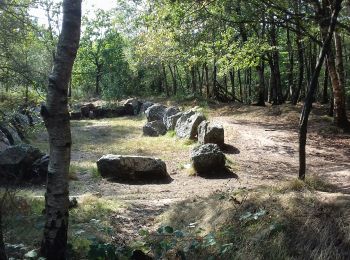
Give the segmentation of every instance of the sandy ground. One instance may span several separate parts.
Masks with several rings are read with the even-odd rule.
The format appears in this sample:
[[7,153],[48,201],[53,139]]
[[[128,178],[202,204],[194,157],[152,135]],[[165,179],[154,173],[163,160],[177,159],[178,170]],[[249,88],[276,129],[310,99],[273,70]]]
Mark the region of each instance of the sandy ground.
[[[282,108],[268,108],[228,106],[220,106],[210,111],[210,120],[223,124],[225,131],[225,142],[232,147],[226,155],[230,162],[233,174],[231,178],[208,179],[189,175],[185,165],[189,163],[189,147],[176,152],[165,161],[173,182],[165,184],[154,184],[138,185],[115,183],[102,180],[97,181],[91,175],[85,174],[78,175],[78,180],[71,183],[70,195],[75,196],[81,196],[87,193],[91,193],[100,196],[112,197],[128,205],[115,215],[111,217],[111,221],[121,228],[118,231],[118,239],[128,240],[134,238],[140,228],[150,228],[157,217],[174,203],[189,199],[195,200],[199,197],[205,197],[215,192],[234,190],[239,188],[254,189],[262,185],[267,186],[279,186],[284,181],[298,177],[298,134],[297,130],[298,114],[298,109]],[[315,120],[311,120],[307,150],[307,160],[308,174],[315,174],[337,186],[338,192],[350,195],[350,135],[342,134],[321,135],[319,130],[329,126],[329,121],[316,120],[318,116],[314,115]],[[92,150],[91,153],[81,152],[76,148],[72,154],[72,161],[89,160],[95,162],[98,157]],[[102,133],[96,133],[93,126],[98,122],[92,120],[85,130],[90,131],[92,136]],[[163,151],[155,151],[153,155],[161,157]]]

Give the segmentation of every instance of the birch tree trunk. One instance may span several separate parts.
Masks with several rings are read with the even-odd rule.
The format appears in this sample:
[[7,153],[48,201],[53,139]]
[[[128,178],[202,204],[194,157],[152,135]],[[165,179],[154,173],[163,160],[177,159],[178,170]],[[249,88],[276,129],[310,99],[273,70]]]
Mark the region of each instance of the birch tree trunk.
[[46,105],[42,106],[41,111],[49,136],[50,150],[50,160],[48,168],[47,185],[45,200],[46,220],[41,248],[41,255],[48,259],[66,259],[67,240],[68,218],[69,214],[68,209],[69,200],[68,177],[70,161],[71,143],[71,137],[69,116],[68,109],[68,86],[71,75],[73,65],[79,45],[81,21],[81,0],[63,0],[63,18],[62,29],[58,43],[52,71],[49,76],[49,81]]

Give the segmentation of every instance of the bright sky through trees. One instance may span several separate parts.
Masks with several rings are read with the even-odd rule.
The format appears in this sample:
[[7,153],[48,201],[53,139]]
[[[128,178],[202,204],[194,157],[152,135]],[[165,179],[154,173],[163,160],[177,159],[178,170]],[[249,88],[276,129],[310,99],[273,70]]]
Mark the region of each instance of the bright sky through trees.
[[[101,0],[97,1],[93,0],[83,0],[83,4],[82,6],[84,15],[88,13],[92,16],[97,9],[109,10],[116,7],[117,5],[117,1],[115,0]],[[45,14],[45,10],[38,8],[33,8],[30,13],[30,15],[37,18],[39,23],[42,24],[47,24],[47,18]],[[59,2],[59,0],[54,0],[55,2]]]

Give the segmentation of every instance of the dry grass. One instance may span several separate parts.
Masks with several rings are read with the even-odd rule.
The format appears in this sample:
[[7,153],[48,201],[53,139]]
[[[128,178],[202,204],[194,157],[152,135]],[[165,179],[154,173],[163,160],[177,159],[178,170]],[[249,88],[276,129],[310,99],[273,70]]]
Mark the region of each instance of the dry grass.
[[[158,219],[160,225],[169,225],[175,229],[182,230],[190,237],[203,241],[209,234],[213,234],[215,241],[215,246],[203,246],[200,251],[189,251],[185,253],[194,259],[211,256],[216,259],[345,259],[349,259],[350,237],[350,196],[335,194],[316,193],[306,189],[301,192],[288,191],[283,193],[270,191],[272,189],[261,189],[257,191],[239,191],[232,193],[216,193],[208,198],[188,200],[175,205]],[[188,243],[187,238],[177,244],[179,250],[185,249]],[[222,248],[226,245],[230,245],[230,250],[225,250],[223,255]]]

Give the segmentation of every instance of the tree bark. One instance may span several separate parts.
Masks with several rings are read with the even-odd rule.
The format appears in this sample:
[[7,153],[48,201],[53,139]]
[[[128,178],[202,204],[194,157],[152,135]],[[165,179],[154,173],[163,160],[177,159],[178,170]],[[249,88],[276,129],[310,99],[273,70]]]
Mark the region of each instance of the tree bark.
[[169,88],[167,78],[166,69],[164,64],[162,64],[162,69],[163,73],[164,85],[167,98],[168,97],[170,96],[169,92]]
[[69,215],[68,209],[69,201],[68,177],[70,161],[71,143],[71,137],[69,116],[68,109],[68,86],[71,75],[73,65],[79,45],[81,22],[81,0],[63,0],[63,15],[62,30],[59,39],[53,68],[49,78],[48,90],[46,104],[42,106],[41,111],[49,136],[50,150],[50,160],[48,168],[47,187],[45,197],[45,219],[46,219],[43,238],[41,246],[41,255],[48,259],[66,259],[68,219]]
[[346,112],[346,105],[345,84],[346,84],[344,71],[343,58],[342,41],[339,33],[335,31],[334,36],[336,56],[335,65],[339,84],[334,85],[334,122],[336,126],[340,127],[345,129],[349,127],[349,123]]
[[324,80],[323,86],[322,101],[323,104],[327,104],[329,100],[328,95],[328,88],[329,76],[328,69],[326,63],[325,63]]
[[259,106],[265,106],[265,86],[264,69],[264,63],[265,62],[261,61],[259,66],[256,68],[258,75],[259,82],[258,89],[258,96],[256,105]]
[[341,9],[341,4],[342,0],[336,0],[334,3],[334,8],[330,21],[328,17],[322,17],[321,26],[321,31],[325,31],[325,24],[327,20],[328,26],[327,33],[326,37],[323,37],[324,40],[314,72],[309,84],[309,91],[306,97],[305,101],[301,115],[299,126],[299,179],[305,180],[306,170],[306,150],[307,128],[309,115],[311,111],[315,93],[317,88],[318,80],[323,62],[324,62],[325,57],[331,47],[331,43],[334,30],[337,22],[337,18],[339,13]]
[[[3,239],[2,222],[2,207],[0,210],[0,259],[2,260],[6,260],[8,259],[6,253],[5,248],[5,244]],[[0,205],[1,207],[3,206],[1,205]]]

